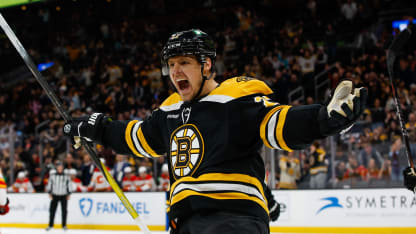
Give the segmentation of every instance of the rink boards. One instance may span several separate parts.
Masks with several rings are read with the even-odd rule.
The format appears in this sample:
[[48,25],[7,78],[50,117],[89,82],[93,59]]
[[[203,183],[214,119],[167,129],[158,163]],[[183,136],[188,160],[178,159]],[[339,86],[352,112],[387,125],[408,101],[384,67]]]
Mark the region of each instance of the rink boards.
[[[308,190],[286,191],[274,191],[275,196],[281,204],[281,215],[278,221],[271,223],[271,232],[325,233],[416,233],[416,199],[412,192],[402,189],[358,189],[356,190]],[[74,229],[131,230],[138,229],[123,206],[114,193],[79,193],[71,195],[68,207],[68,227]],[[49,211],[49,198],[47,194],[9,194],[11,211],[8,215],[0,217],[0,227],[14,227],[43,228],[47,226]],[[144,222],[153,230],[161,231],[166,229],[165,193],[125,193]],[[59,206],[54,223],[61,224],[61,214]]]

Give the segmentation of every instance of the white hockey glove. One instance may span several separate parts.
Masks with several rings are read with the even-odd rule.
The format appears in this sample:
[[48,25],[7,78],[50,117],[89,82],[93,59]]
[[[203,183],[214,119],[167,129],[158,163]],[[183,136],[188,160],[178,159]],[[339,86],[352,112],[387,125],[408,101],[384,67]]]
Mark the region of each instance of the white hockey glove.
[[336,133],[345,132],[349,130],[364,111],[367,98],[367,90],[364,88],[357,88],[353,89],[353,85],[351,81],[344,80],[336,88],[333,96],[329,104],[325,108],[325,106],[320,109],[318,117],[320,131],[323,136],[328,136],[336,134]]
[[408,167],[404,170],[403,171],[404,179],[404,183],[405,187],[409,189],[409,190],[414,192],[415,194],[416,192],[416,173],[414,168]]
[[63,131],[66,136],[71,138],[72,143],[74,148],[77,149],[81,146],[81,137],[89,142],[93,142],[102,143],[102,137],[104,129],[105,124],[111,121],[111,118],[105,116],[101,113],[94,113],[89,116],[86,116],[78,118],[74,118],[72,121],[68,122],[64,125]]

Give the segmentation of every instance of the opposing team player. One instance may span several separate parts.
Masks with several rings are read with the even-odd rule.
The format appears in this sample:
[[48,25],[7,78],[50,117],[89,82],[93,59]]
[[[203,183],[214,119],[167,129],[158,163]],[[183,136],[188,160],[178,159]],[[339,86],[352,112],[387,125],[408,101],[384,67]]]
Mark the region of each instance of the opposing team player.
[[314,140],[338,133],[352,125],[359,117],[364,109],[367,93],[364,88],[352,90],[352,82],[342,83],[338,88],[338,94],[328,106],[319,105],[289,106],[273,102],[267,97],[273,92],[264,82],[248,77],[234,77],[219,84],[214,80],[215,76],[214,62],[216,54],[214,41],[205,33],[199,30],[189,30],[172,34],[162,51],[163,73],[169,77],[177,91],[168,98],[144,121],[115,121],[101,113],[95,113],[88,117],[79,118],[65,125],[64,131],[68,136],[97,142],[122,154],[133,154],[140,157],[157,157],[165,153],[167,154],[171,184],[167,211],[171,221],[172,233],[189,234],[222,233],[269,233],[269,209],[276,210],[277,205],[268,202],[264,180],[265,173],[264,164],[258,152],[263,143],[268,147],[290,151],[307,147]]
[[4,215],[8,213],[9,211],[9,201],[7,197],[7,186],[3,176],[1,168],[0,169],[0,215]]

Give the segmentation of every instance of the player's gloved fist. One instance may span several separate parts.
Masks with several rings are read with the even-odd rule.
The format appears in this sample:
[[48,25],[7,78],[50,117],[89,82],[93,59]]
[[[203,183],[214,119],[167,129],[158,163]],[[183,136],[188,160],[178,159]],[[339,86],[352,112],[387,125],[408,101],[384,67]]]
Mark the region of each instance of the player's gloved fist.
[[404,170],[403,169],[404,181],[404,185],[410,190],[416,193],[416,172],[414,168],[408,167]]
[[9,208],[8,203],[9,205],[9,200],[7,197],[7,201],[6,204],[2,206],[1,204],[0,207],[0,215],[4,215],[8,213],[9,212]]
[[365,108],[367,97],[367,90],[364,88],[355,88],[353,91],[353,85],[351,81],[342,81],[337,87],[332,98],[330,102],[327,106],[323,106],[319,111],[318,118],[320,131],[323,136],[329,136],[344,131],[344,132],[348,131],[363,112]]
[[101,113],[94,113],[89,116],[86,116],[78,118],[74,118],[72,121],[68,122],[64,125],[63,131],[66,136],[70,137],[73,143],[74,148],[77,149],[81,146],[81,138],[82,138],[89,142],[93,142],[102,143],[102,138],[105,124],[111,121],[111,118],[105,116]]

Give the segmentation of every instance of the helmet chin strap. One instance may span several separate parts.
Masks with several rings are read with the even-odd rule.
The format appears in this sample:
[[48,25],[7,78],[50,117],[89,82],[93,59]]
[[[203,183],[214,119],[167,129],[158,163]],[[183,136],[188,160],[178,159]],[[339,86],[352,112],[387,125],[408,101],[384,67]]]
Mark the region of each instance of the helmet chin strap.
[[197,93],[189,102],[190,103],[195,102],[198,98],[200,95],[202,91],[206,80],[208,80],[212,78],[214,74],[212,71],[210,75],[208,76],[210,77],[205,76],[203,72],[204,66],[204,64],[201,65],[201,69],[202,81],[200,87]]

